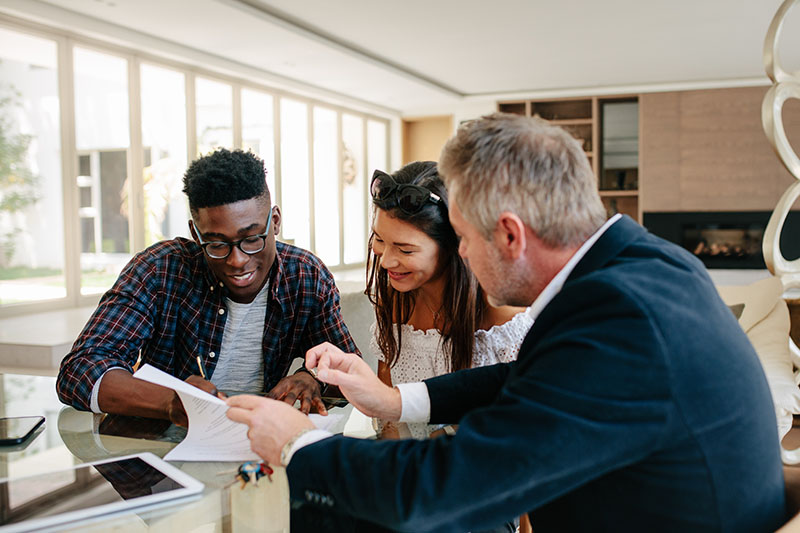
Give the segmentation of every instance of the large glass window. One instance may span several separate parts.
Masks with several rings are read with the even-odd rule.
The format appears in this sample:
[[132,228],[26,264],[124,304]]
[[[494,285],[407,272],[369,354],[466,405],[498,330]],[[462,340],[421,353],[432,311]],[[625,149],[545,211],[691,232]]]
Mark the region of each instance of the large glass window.
[[188,237],[188,205],[182,190],[182,177],[187,164],[185,76],[180,72],[144,63],[141,67],[141,102],[144,167],[143,178],[145,216],[144,221],[146,246],[161,240],[179,235]]
[[365,220],[366,208],[366,186],[364,172],[364,122],[362,118],[348,114],[342,114],[342,138],[343,142],[342,153],[343,206],[344,220],[344,262],[350,264],[364,261],[367,237]]
[[329,109],[314,106],[313,124],[314,128],[314,202],[315,214],[314,221],[316,254],[329,266],[339,265],[340,261],[339,187],[337,113]]
[[76,145],[78,157],[78,177],[81,255],[81,294],[96,294],[109,288],[129,259],[131,251],[129,228],[130,211],[129,207],[130,185],[128,177],[129,117],[127,59],[92,50],[76,47],[74,51],[75,109]]
[[57,47],[55,42],[0,28],[0,305],[38,301],[65,297],[63,192],[61,170],[60,116],[57,77]]
[[212,151],[216,148],[224,147],[229,149],[233,147],[233,116],[232,89],[231,85],[203,78],[196,78],[196,113],[197,135],[197,155],[203,155]]
[[[376,169],[389,173],[388,164],[388,151],[387,146],[388,138],[387,127],[386,123],[380,122],[373,120],[367,120],[367,137],[368,141],[367,148],[367,167],[368,171],[366,176],[368,183]],[[368,209],[371,224],[372,209]],[[367,201],[372,201],[368,196]]]
[[258,91],[243,89],[241,93],[242,137],[243,149],[251,151],[263,159],[267,173],[267,180],[273,203],[276,203],[275,174],[274,122],[273,117],[273,97],[269,94]]
[[281,117],[281,189],[282,193],[281,208],[283,218],[282,235],[285,240],[305,249],[310,249],[309,171],[308,128],[308,107],[305,103],[283,97],[280,101]]
[[[331,267],[353,267],[365,261],[369,216],[368,180],[374,168],[388,170],[388,120],[307,97],[281,93],[218,73],[148,58],[138,68],[139,83],[132,85],[129,75],[137,53],[86,42],[79,36],[32,26],[20,27],[6,19],[0,29],[0,316],[44,309],[55,304],[88,305],[110,287],[141,242],[147,246],[164,239],[189,235],[187,221],[190,216],[181,181],[190,160],[221,147],[234,149],[234,142],[262,157],[273,202],[280,205],[283,215],[281,238],[313,252]],[[74,121],[74,132],[63,131],[62,116]],[[141,145],[131,134],[131,128],[141,128]],[[65,91],[73,92],[68,102],[60,99]]]

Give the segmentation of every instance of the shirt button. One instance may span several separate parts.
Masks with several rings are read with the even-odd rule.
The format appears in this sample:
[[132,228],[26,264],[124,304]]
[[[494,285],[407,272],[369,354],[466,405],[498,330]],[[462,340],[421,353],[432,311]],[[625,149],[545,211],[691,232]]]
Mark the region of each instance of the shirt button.
[[214,291],[214,286],[210,286],[210,291],[214,292],[212,291]]
[[214,358],[216,354],[215,355],[215,351],[214,353],[213,351],[209,353],[209,356],[212,358]]
[[222,287],[224,286],[222,282],[219,282],[219,286]]
[[221,308],[218,311],[219,314],[222,315],[225,313],[225,309]]

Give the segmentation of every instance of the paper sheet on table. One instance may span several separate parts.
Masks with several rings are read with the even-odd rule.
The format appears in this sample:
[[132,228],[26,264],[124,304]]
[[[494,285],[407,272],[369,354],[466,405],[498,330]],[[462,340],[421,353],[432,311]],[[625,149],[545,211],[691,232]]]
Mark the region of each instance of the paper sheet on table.
[[[169,452],[163,459],[178,461],[244,461],[261,459],[251,450],[247,436],[248,426],[232,421],[225,415],[228,405],[222,400],[150,365],[145,364],[133,375],[137,378],[175,390],[183,403],[189,421],[187,434],[184,440]],[[326,429],[334,425],[343,415],[333,414],[323,416],[311,414],[310,418],[317,428]]]

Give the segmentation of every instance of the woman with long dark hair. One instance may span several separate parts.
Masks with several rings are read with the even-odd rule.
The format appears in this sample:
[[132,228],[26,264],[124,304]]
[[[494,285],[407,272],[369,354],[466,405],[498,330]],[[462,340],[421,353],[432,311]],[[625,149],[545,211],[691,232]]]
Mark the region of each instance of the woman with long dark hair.
[[[376,169],[370,186],[373,202],[373,218],[367,273],[368,279],[366,293],[375,307],[376,319],[371,346],[379,358],[378,373],[381,380],[390,385],[419,381],[453,371],[514,360],[532,321],[526,309],[507,307],[491,307],[474,277],[458,254],[458,239],[448,219],[448,196],[434,161],[410,163],[391,175]],[[411,427],[412,437],[427,437],[432,427]]]

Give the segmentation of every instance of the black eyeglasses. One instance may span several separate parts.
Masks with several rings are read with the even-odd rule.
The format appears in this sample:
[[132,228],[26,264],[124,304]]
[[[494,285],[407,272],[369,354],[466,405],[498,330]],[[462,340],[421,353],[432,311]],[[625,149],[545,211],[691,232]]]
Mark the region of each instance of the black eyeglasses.
[[238,247],[242,252],[249,255],[253,255],[262,251],[265,247],[266,239],[269,235],[273,216],[274,207],[270,209],[267,226],[265,232],[261,234],[249,236],[239,240],[230,242],[224,241],[216,241],[204,242],[198,230],[196,233],[200,245],[209,257],[215,259],[226,259],[230,254],[234,246]]
[[387,173],[376,169],[373,174],[370,187],[372,198],[378,207],[389,209],[397,207],[409,216],[415,214],[421,210],[427,202],[438,204],[442,202],[440,197],[427,189],[418,185],[408,184],[399,184]]

